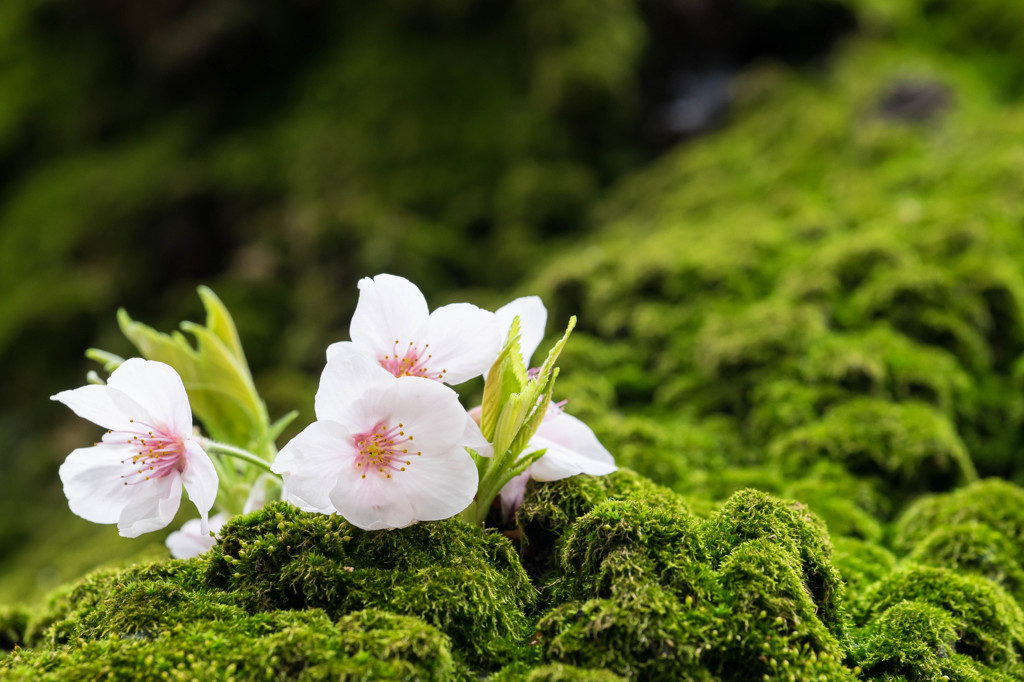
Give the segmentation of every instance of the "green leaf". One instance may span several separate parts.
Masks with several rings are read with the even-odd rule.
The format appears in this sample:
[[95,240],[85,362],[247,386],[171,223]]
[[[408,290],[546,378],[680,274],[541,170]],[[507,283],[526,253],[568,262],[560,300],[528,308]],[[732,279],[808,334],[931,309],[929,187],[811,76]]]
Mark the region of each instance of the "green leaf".
[[102,365],[105,372],[110,373],[116,369],[124,362],[124,358],[112,353],[95,348],[90,348],[85,351],[86,357]]
[[207,311],[207,327],[186,321],[180,327],[195,338],[195,348],[181,332],[165,334],[132,319],[124,309],[118,310],[118,320],[122,331],[144,357],[169,364],[181,375],[195,416],[200,420],[214,439],[242,447],[272,447],[273,439],[268,437],[270,429],[266,408],[256,391],[233,321],[221,302],[208,288],[201,287],[199,292]]
[[520,334],[519,318],[514,317],[505,345],[488,373],[482,404],[481,421],[481,430],[485,438],[493,443],[500,414],[513,395],[520,393],[528,382],[519,342]]

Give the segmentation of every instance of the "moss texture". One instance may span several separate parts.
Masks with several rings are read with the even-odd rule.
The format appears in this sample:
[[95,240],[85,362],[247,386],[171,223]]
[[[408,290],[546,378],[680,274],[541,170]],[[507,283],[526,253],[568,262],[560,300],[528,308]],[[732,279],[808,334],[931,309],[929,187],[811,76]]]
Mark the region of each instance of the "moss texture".
[[[10,373],[1,423],[0,601],[15,601],[109,558],[139,552],[68,520],[61,500],[33,507],[7,481],[56,481],[54,455],[84,434],[21,405],[25,387],[67,388],[79,373],[61,375],[45,337],[115,348],[110,330],[92,317],[121,303],[148,320],[161,307],[175,322],[194,279],[213,283],[239,318],[260,387],[273,409],[309,408],[324,345],[343,337],[357,277],[386,269],[413,277],[437,303],[468,298],[495,307],[510,298],[512,281],[549,302],[552,321],[579,315],[579,327],[564,355],[556,397],[590,425],[625,468],[612,476],[530,485],[508,538],[450,521],[373,535],[280,505],[231,522],[217,548],[198,560],[109,568],[55,592],[44,607],[0,607],[0,677],[29,680],[145,674],[154,679],[376,679],[1011,680],[1024,678],[1024,467],[1024,212],[1018,181],[1024,172],[1020,2],[785,0],[726,3],[749,24],[791,28],[827,14],[852,33],[809,69],[780,52],[730,75],[731,112],[718,131],[648,156],[635,144],[647,83],[663,65],[654,61],[665,26],[701,33],[692,16],[657,22],[677,2],[387,2],[365,12],[305,2],[301,20],[287,11],[224,12],[223,28],[190,57],[168,50],[191,11],[157,24],[120,26],[116,8],[81,16],[69,3],[13,0],[0,13],[0,155],[5,191],[0,218],[0,352]],[[259,78],[227,85],[210,65],[238,39]],[[323,26],[310,53],[272,39],[271,25],[300,26]],[[94,54],[62,31],[82,21],[94,36],[121,36]],[[10,524],[29,508],[25,528]]]

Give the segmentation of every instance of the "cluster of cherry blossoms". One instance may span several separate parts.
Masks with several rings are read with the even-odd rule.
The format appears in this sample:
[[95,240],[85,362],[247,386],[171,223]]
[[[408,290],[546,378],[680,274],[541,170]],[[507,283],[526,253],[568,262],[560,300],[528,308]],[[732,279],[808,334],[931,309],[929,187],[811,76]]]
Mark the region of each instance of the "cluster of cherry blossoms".
[[[602,475],[615,471],[613,458],[584,423],[564,412],[565,402],[552,403],[556,359],[575,321],[540,366],[530,369],[530,360],[545,335],[547,311],[538,297],[519,298],[493,313],[467,303],[450,304],[430,312],[420,289],[404,278],[383,274],[359,281],[359,300],[349,328],[351,340],[330,345],[315,401],[316,419],[278,452],[272,443],[296,413],[271,424],[256,392],[230,316],[209,289],[199,290],[209,313],[206,327],[185,323],[182,327],[199,341],[196,349],[179,333],[165,336],[120,314],[121,328],[146,358],[123,359],[101,351],[90,351],[111,373],[105,383],[91,372],[92,384],[52,396],[80,416],[108,429],[97,444],[71,452],[59,471],[72,512],[92,522],[117,524],[120,535],[133,537],[168,526],[178,512],[183,487],[200,516],[169,536],[167,544],[176,557],[195,556],[209,548],[228,515],[257,508],[277,496],[307,511],[339,515],[365,530],[392,529],[460,515],[468,522],[483,523],[497,500],[505,521],[520,504],[528,480],[551,481],[579,474]],[[453,387],[483,375],[483,404],[467,411]],[[204,426],[217,440],[200,435],[193,425],[193,405]]]

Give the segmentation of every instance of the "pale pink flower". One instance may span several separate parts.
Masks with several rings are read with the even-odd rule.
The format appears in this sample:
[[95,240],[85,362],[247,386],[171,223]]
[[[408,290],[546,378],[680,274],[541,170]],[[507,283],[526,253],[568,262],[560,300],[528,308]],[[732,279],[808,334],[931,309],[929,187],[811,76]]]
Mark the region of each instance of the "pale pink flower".
[[477,492],[478,476],[476,465],[465,449],[467,415],[453,390],[436,381],[414,376],[395,377],[377,363],[354,351],[341,348],[332,353],[324,370],[315,400],[316,420],[283,448],[271,468],[282,476],[289,500],[304,510],[340,514],[352,524],[367,530],[401,528],[419,521],[445,519],[457,514],[469,505]]
[[450,304],[429,312],[425,298],[417,287],[407,279],[389,274],[380,274],[373,278],[363,278],[358,284],[360,294],[350,326],[351,341],[332,344],[327,351],[328,360],[343,351],[355,350],[378,363],[396,377],[410,376],[431,379],[452,385],[459,384],[485,372],[497,356],[502,342],[494,314],[467,303]]
[[223,514],[216,514],[209,519],[207,532],[203,531],[201,519],[193,519],[185,522],[180,530],[170,533],[164,542],[174,558],[183,559],[197,557],[209,550],[216,544],[219,532],[228,518]]
[[[505,484],[499,494],[504,518],[508,518],[521,503],[528,480],[553,481],[580,474],[605,475],[616,470],[613,457],[599,441],[591,429],[578,419],[564,412],[564,403],[550,403],[543,421],[524,451],[524,455],[544,449],[546,453],[522,473]],[[532,356],[544,337],[548,312],[539,297],[530,296],[515,299],[495,312],[503,337],[508,334],[513,318],[518,317],[520,328],[520,347],[525,367],[529,367]]]
[[504,485],[500,493],[503,518],[508,518],[521,503],[528,480],[554,481],[580,474],[599,476],[617,471],[613,456],[600,442],[591,429],[578,419],[564,412],[562,405],[552,403],[535,435],[531,438],[523,455],[543,449],[545,453],[521,474]]
[[166,527],[178,511],[183,485],[200,513],[204,527],[218,490],[218,475],[208,455],[193,437],[191,409],[181,379],[171,367],[163,363],[134,358],[126,361],[111,374],[106,385],[91,385],[59,393],[50,398],[65,404],[78,415],[108,429],[101,441],[92,447],[76,449],[66,459],[59,472],[71,510],[78,516],[96,523],[117,524],[120,536],[131,537]]

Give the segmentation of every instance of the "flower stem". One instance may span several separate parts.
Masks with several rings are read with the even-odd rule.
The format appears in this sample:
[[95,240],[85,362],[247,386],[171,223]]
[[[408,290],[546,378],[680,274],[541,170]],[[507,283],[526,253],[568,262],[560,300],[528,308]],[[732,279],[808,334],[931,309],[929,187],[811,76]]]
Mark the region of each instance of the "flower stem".
[[201,438],[200,442],[204,448],[220,452],[229,456],[239,459],[255,466],[269,473],[272,473],[270,466],[265,460],[254,454],[246,450],[233,446],[206,438]]

